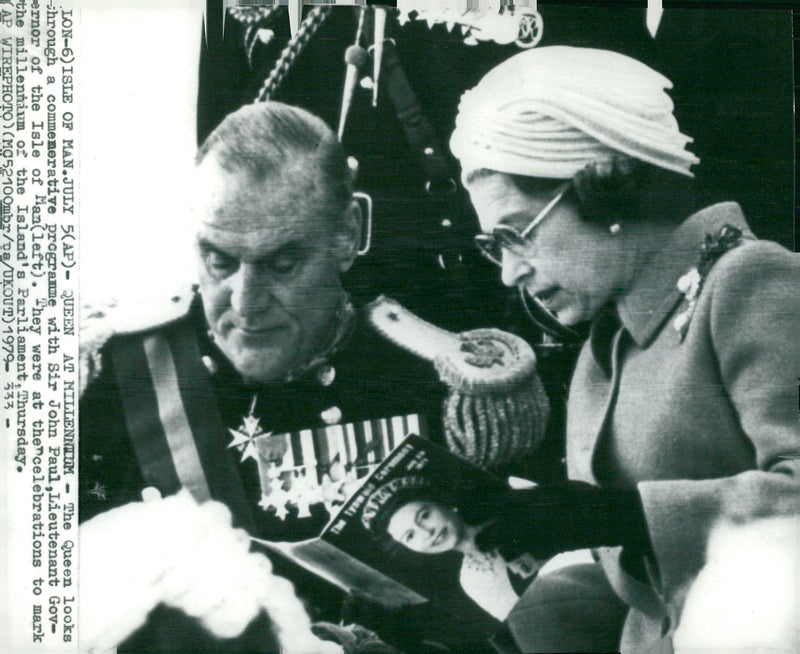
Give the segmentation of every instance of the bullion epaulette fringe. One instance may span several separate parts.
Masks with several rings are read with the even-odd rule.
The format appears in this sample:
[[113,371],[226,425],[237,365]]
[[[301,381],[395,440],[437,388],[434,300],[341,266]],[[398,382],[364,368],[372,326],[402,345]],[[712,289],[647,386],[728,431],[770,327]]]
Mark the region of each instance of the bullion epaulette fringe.
[[433,363],[441,379],[450,389],[444,404],[444,427],[449,449],[482,467],[496,467],[535,449],[543,437],[549,410],[549,402],[536,372],[536,357],[531,346],[520,337],[495,328],[478,329],[456,334],[426,322],[392,299],[382,296],[366,307],[367,319],[374,329],[398,346]]

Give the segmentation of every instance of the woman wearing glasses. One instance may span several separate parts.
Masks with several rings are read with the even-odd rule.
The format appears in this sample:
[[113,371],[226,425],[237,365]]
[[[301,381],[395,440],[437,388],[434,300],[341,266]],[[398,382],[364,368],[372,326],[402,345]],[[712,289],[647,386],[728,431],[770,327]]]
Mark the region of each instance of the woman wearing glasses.
[[[462,98],[451,144],[484,233],[475,241],[483,253],[501,268],[503,284],[521,289],[542,316],[571,328],[583,322],[592,324],[571,381],[567,422],[567,460],[570,482],[554,487],[542,486],[497,499],[498,519],[477,535],[478,546],[489,549],[511,543],[539,558],[582,547],[593,547],[598,564],[565,569],[536,579],[507,620],[509,628],[522,651],[647,651],[677,628],[686,593],[703,565],[708,537],[717,523],[749,523],[766,516],[800,516],[799,453],[796,407],[800,359],[800,261],[777,244],[756,240],[737,204],[730,202],[704,207],[694,205],[691,169],[700,161],[685,148],[692,140],[680,132],[668,94],[669,80],[640,62],[614,52],[553,46],[524,52],[499,65]],[[617,602],[629,607],[623,624],[597,624],[603,608]]]

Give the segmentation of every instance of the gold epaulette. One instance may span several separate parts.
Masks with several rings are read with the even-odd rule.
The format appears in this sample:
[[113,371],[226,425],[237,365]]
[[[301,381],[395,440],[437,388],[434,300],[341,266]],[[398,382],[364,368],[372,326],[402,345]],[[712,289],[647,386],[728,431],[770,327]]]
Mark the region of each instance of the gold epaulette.
[[394,300],[381,296],[366,308],[367,319],[376,330],[397,345],[432,362],[442,382],[448,386],[448,393],[443,405],[443,423],[445,439],[450,450],[477,465],[486,468],[499,467],[534,451],[543,438],[549,412],[548,398],[536,373],[536,356],[530,345],[520,337],[495,328],[477,329],[457,334],[437,327],[416,316]]
[[170,296],[132,300],[122,303],[115,300],[83,304],[81,309],[79,346],[80,364],[80,393],[100,374],[102,369],[101,350],[111,337],[118,335],[123,335],[149,331],[166,325],[182,318],[187,315],[194,293],[190,287]]
[[494,328],[477,329],[457,334],[438,327],[420,318],[391,298],[381,296],[366,307],[366,315],[369,322],[377,331],[400,347],[433,363],[443,382],[450,386],[472,394],[508,392],[535,374],[536,358],[531,346],[519,336]]

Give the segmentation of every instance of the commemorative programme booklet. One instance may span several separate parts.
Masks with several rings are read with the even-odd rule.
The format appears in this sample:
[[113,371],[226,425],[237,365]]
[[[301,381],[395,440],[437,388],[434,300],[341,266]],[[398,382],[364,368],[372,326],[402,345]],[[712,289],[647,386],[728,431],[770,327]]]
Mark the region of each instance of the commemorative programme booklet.
[[253,540],[268,549],[284,556],[322,578],[346,591],[356,590],[371,600],[388,607],[398,607],[437,599],[445,602],[457,584],[460,555],[451,552],[443,566],[442,555],[428,555],[405,551],[402,545],[386,546],[390,536],[383,531],[376,533],[379,514],[392,502],[392,496],[403,494],[413,497],[415,488],[421,489],[420,497],[449,498],[438,501],[463,506],[479,498],[486,499],[490,494],[506,492],[507,484],[487,471],[477,467],[421,436],[409,434],[361,484],[329,522],[319,537],[295,543]]

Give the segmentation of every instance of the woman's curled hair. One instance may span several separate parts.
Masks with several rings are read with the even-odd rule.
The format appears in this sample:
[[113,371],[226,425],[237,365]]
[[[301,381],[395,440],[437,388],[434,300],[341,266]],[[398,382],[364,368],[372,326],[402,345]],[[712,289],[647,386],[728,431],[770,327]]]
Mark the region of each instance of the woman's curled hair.
[[[692,211],[691,206],[682,209],[682,204],[691,205],[693,196],[691,190],[692,180],[673,172],[652,165],[639,160],[621,155],[609,159],[599,160],[588,164],[574,175],[572,187],[567,192],[577,204],[580,217],[584,221],[606,227],[615,222],[633,223],[642,221],[679,222]],[[532,177],[516,174],[505,173],[516,187],[525,194],[554,192],[564,179]],[[478,169],[468,175],[467,182],[499,173],[486,169]]]

